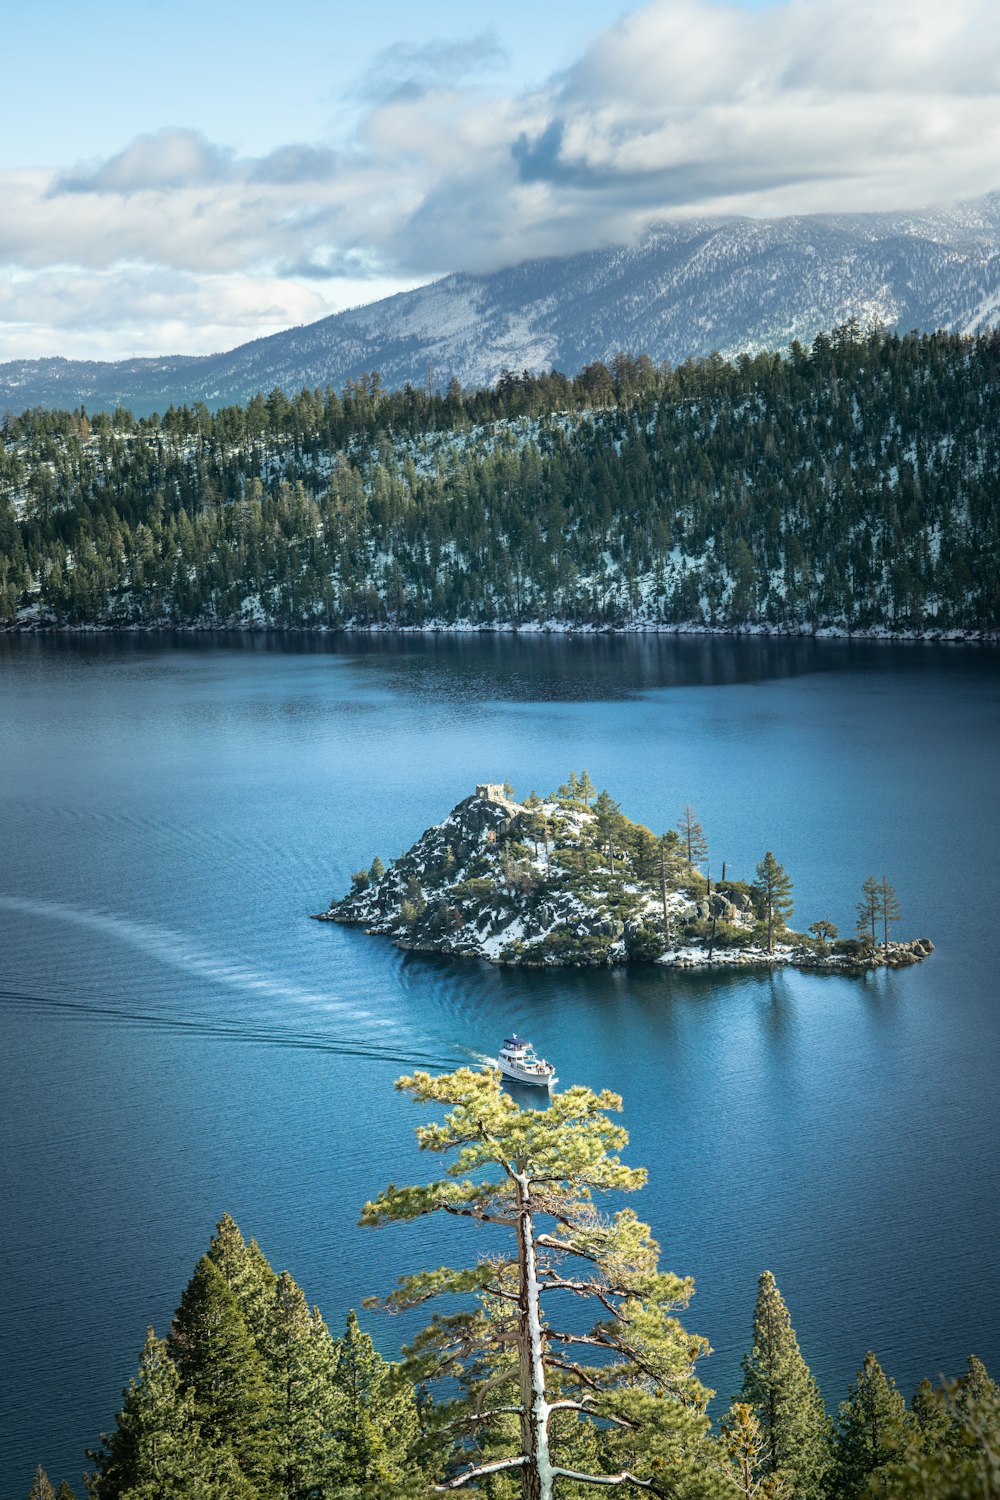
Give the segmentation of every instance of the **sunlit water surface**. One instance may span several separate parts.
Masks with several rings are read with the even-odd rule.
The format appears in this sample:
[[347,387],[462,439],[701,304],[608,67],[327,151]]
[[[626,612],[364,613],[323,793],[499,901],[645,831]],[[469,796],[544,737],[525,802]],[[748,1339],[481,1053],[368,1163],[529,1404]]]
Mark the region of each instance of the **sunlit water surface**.
[[[336,1331],[348,1309],[412,1269],[475,1256],[476,1231],[434,1221],[372,1233],[355,1227],[360,1207],[388,1181],[421,1180],[413,1106],[391,1088],[404,1068],[447,1067],[496,1050],[505,1030],[524,1031],[568,1081],[614,1088],[624,1096],[630,1160],[651,1170],[638,1206],[663,1245],[665,1265],[698,1281],[686,1322],[714,1345],[702,1377],[727,1400],[737,1386],[759,1270],[774,1270],[808,1360],[834,1405],[870,1345],[908,1393],[921,1376],[957,1373],[972,1350],[1000,1371],[998,1080],[1000,1053],[996,948],[1000,654],[988,649],[798,642],[441,639],[411,642],[0,638],[0,959],[4,1348],[0,1495],[21,1500],[36,1463],[78,1482],[85,1448],[110,1424],[150,1323],[165,1333],[182,1288],[224,1210],[302,1283]],[[307,919],[377,854],[391,858],[481,781],[510,779],[520,793],[554,787],[572,766],[608,786],[630,814],[661,831],[691,802],[707,829],[714,866],[746,878],[769,847],[793,875],[800,924],[828,916],[850,931],[861,879],[888,871],[904,903],[906,936],[932,936],[938,949],[922,967],[855,980],[797,974],[530,973],[403,955],[384,940]],[[379,1347],[394,1354],[409,1327],[368,1314]]]

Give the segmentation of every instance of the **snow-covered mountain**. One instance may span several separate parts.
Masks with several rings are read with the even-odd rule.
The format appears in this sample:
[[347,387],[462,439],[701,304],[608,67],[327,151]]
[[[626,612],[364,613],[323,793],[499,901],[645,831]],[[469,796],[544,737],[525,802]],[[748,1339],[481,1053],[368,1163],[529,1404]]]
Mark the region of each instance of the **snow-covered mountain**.
[[140,414],[195,400],[214,406],[244,401],[258,391],[334,385],[377,369],[388,386],[457,380],[464,385],[490,383],[505,370],[558,368],[568,373],[622,350],[676,363],[690,356],[785,347],[852,318],[880,320],[892,328],[973,332],[1000,324],[1000,192],[952,208],[903,213],[804,216],[769,220],[683,220],[661,226],[633,246],[528,262],[488,275],[453,274],[429,285],[211,356],[140,359],[109,363],[44,359],[0,363],[0,411],[37,405],[98,408],[124,404]]

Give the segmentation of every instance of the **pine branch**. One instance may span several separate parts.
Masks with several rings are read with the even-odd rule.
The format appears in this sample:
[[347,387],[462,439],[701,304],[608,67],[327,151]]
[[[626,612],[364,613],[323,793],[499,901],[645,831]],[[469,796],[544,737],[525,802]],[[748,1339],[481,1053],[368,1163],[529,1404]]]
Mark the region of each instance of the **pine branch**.
[[482,1209],[471,1209],[461,1208],[440,1200],[435,1206],[453,1215],[473,1218],[481,1222],[501,1225],[507,1227],[516,1228],[518,1220],[506,1216],[491,1214]]
[[668,1492],[658,1488],[652,1481],[642,1479],[626,1470],[616,1475],[596,1476],[555,1466],[552,1471],[553,1476],[565,1478],[588,1484],[607,1486],[617,1486],[629,1483],[660,1496],[666,1496]]
[[514,1458],[510,1458],[471,1468],[451,1481],[433,1486],[436,1492],[444,1492],[460,1488],[472,1480],[480,1478],[493,1473],[525,1466],[528,1460],[525,1454]]

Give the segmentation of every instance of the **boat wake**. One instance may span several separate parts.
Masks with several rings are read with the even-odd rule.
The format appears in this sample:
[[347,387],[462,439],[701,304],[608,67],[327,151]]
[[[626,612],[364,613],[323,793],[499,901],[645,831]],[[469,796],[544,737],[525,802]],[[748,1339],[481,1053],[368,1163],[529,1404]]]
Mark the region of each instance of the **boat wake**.
[[[365,1057],[426,1069],[445,1070],[460,1066],[468,1058],[436,1052],[432,1042],[412,1048],[395,1021],[375,1015],[352,1002],[269,975],[236,961],[200,950],[178,933],[136,920],[55,901],[0,895],[0,909],[69,923],[105,933],[175,969],[255,997],[294,1004],[337,1016],[351,1028],[348,1034],[214,1014],[169,1014],[141,1008],[127,1008],[0,988],[0,999],[7,1005],[77,1014],[114,1023],[264,1044],[321,1050],[346,1056]],[[380,1031],[384,1040],[372,1040],[373,1031]],[[364,1040],[359,1040],[354,1028],[363,1028]]]
[[387,1062],[424,1069],[447,1070],[462,1065],[460,1057],[367,1041],[323,1031],[311,1031],[268,1025],[255,1025],[244,1020],[215,1016],[196,1015],[174,1016],[146,1010],[135,1010],[0,988],[0,1002],[12,1010],[44,1011],[127,1025],[131,1028],[184,1033],[194,1036],[225,1039],[237,1042],[296,1048]]

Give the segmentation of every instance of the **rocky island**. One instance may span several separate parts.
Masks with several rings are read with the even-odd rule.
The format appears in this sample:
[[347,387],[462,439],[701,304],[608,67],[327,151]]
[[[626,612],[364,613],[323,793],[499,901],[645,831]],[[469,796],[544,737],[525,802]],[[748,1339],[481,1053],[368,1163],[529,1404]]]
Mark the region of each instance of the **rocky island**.
[[495,964],[531,967],[613,965],[651,963],[675,967],[788,965],[839,972],[912,964],[933,951],[931,940],[892,941],[888,930],[901,914],[895,892],[884,876],[863,882],[856,937],[840,938],[834,923],[819,919],[804,934],[790,929],[792,880],[769,851],[759,863],[752,883],[722,877],[714,882],[698,867],[708,860],[704,833],[689,806],[677,827],[660,836],[625,816],[606,790],[598,794],[584,771],[544,798],[533,793],[521,803],[507,784],[482,784],[386,869],[378,858],[355,874],[351,891],[316,918],[364,927],[368,933],[388,935],[400,948],[485,959]]

